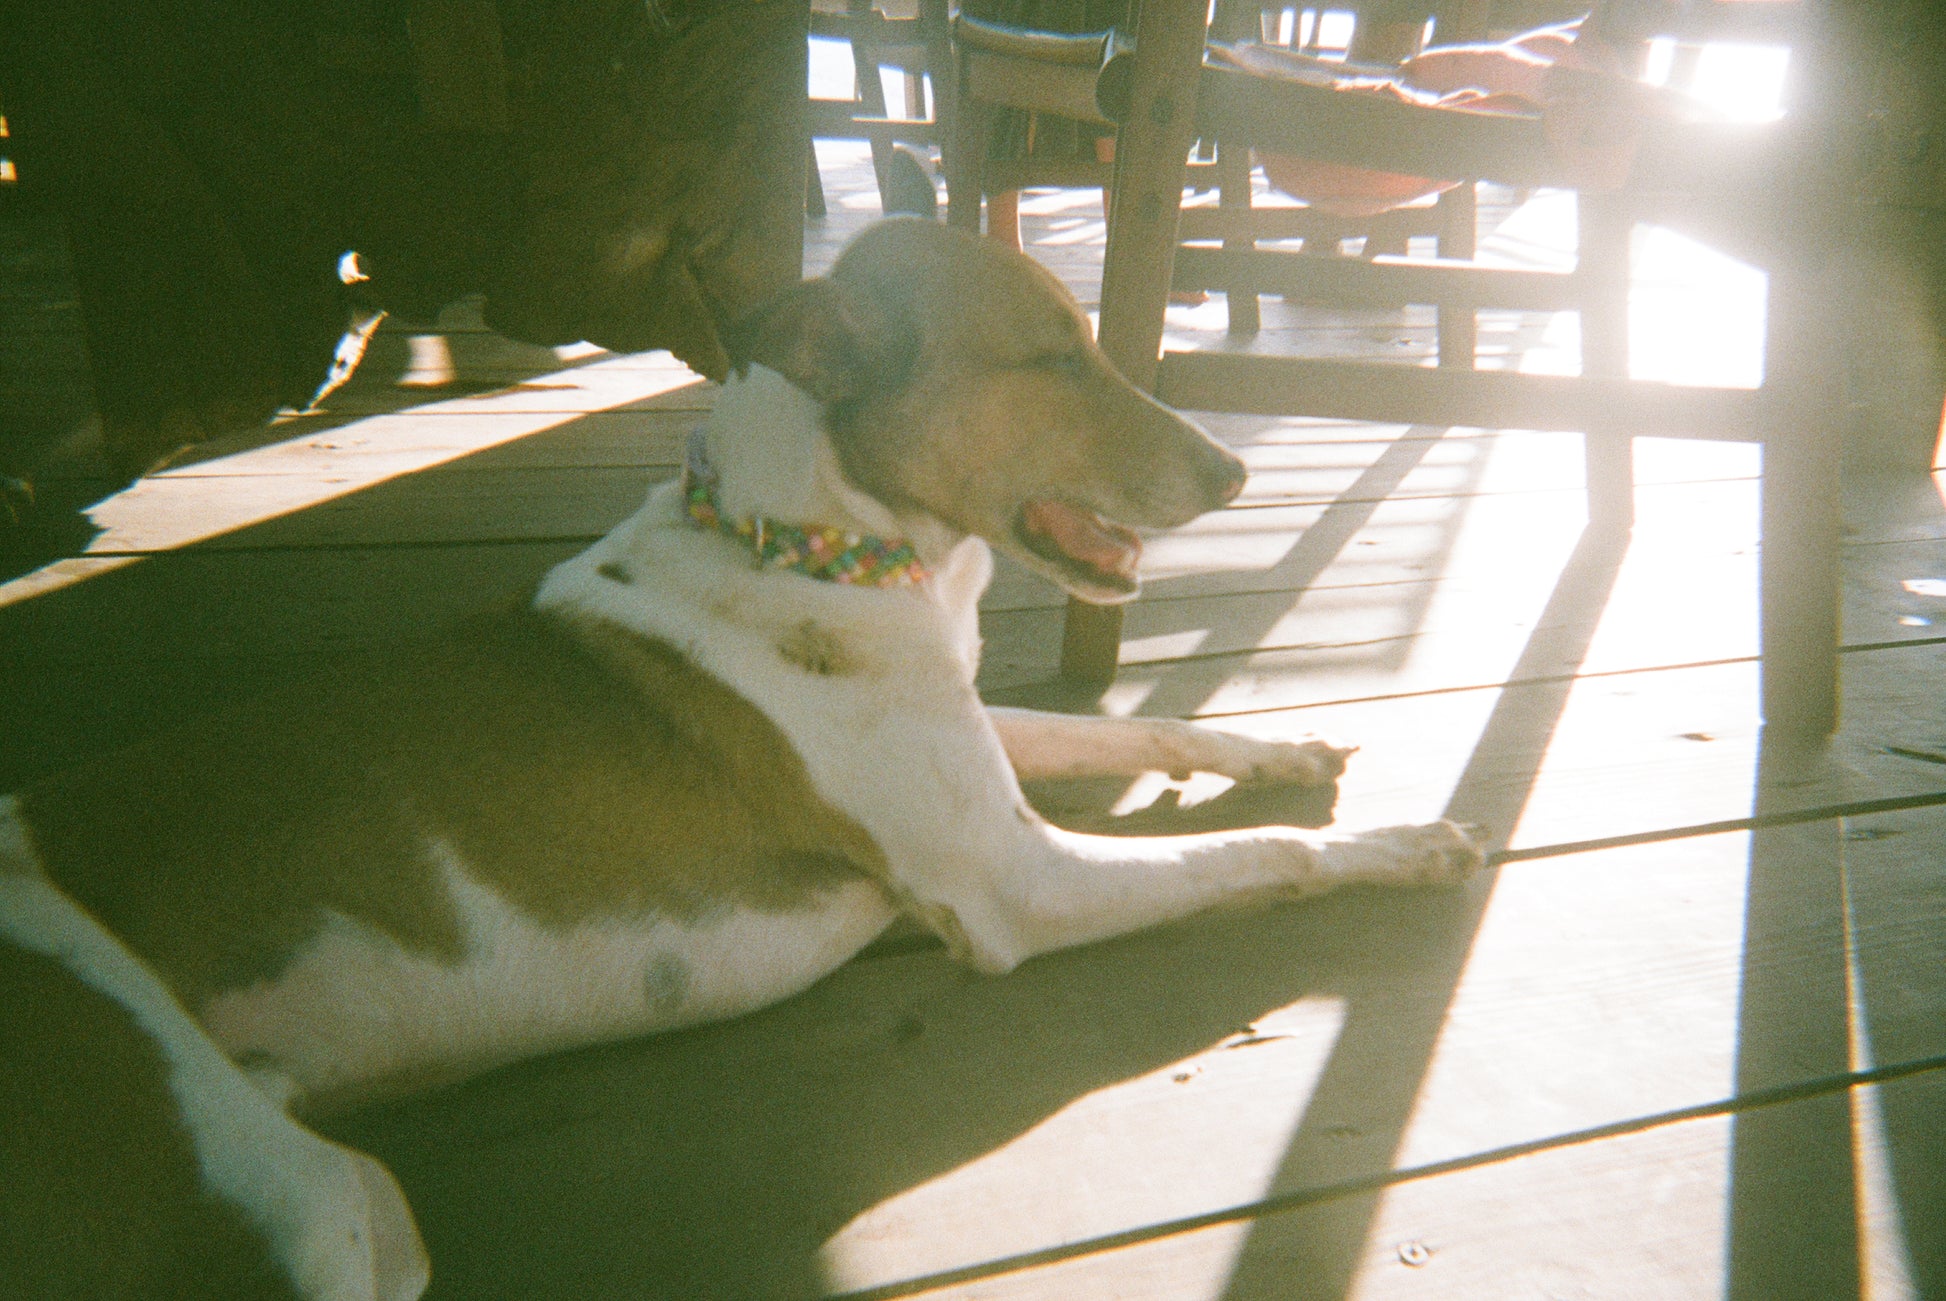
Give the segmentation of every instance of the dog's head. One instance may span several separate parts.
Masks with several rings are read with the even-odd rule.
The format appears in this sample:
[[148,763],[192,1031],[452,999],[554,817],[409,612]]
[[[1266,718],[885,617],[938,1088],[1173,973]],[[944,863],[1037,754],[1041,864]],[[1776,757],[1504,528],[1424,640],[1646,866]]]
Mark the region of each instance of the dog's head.
[[1076,595],[1095,602],[1125,601],[1137,591],[1138,527],[1175,527],[1234,498],[1244,480],[1243,464],[1195,425],[1147,397],[1116,372],[1094,341],[1087,317],[1057,279],[1027,257],[945,226],[918,220],[893,220],[868,229],[848,246],[828,276],[808,281],[782,294],[731,334],[730,351],[737,369],[755,361],[778,372],[823,404],[825,428],[850,482],[898,512],[921,511],[965,533],[975,534]]

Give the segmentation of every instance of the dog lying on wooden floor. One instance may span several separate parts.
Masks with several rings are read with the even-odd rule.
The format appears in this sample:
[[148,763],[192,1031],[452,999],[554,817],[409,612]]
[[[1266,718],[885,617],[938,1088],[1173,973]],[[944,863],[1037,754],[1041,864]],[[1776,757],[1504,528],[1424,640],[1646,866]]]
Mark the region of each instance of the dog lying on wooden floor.
[[1344,882],[1422,883],[1463,877],[1483,860],[1464,832],[1444,822],[1343,836],[1280,827],[1136,838],[1081,835],[1048,825],[1022,798],[1021,779],[1198,770],[1250,781],[1329,783],[1348,753],[1324,741],[1263,742],[1169,721],[1072,717],[984,707],[976,694],[977,609],[996,548],[1082,598],[1113,602],[1136,592],[1137,527],[1174,527],[1235,497],[1245,476],[1238,459],[1112,371],[1070,295],[1030,259],[932,223],[895,220],[860,235],[829,274],[784,293],[733,339],[739,370],[692,444],[685,476],[543,582],[530,608],[484,617],[420,651],[253,702],[230,717],[0,801],[0,1028],[5,1028],[0,1266],[39,1297],[184,1296],[415,1297],[426,1285],[426,1262],[400,1191],[378,1163],[318,1138],[287,1117],[470,1073],[524,1055],[732,1016],[793,995],[846,961],[903,913],[938,934],[954,956],[985,972],[1232,901],[1298,897]]

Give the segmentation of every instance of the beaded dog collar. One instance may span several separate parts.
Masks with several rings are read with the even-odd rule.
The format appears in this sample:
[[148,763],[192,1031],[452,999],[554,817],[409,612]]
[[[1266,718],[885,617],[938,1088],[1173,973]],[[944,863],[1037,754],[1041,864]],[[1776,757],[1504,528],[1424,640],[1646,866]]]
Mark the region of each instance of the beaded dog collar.
[[784,568],[815,579],[859,586],[896,586],[922,583],[929,576],[909,542],[848,533],[830,527],[781,524],[762,517],[734,522],[724,519],[717,494],[717,476],[706,456],[702,429],[696,429],[689,438],[682,487],[689,517],[697,526],[740,539],[753,551],[758,567]]

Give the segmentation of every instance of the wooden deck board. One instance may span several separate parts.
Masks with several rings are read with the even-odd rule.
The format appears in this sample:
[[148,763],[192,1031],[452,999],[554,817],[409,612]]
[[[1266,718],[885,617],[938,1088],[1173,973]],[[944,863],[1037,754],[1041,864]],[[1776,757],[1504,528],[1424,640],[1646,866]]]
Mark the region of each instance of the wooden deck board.
[[649,484],[672,473],[674,467],[602,466],[582,468],[457,469],[420,475],[409,482],[395,477],[336,496],[326,496],[339,486],[304,475],[237,476],[226,481],[219,498],[203,480],[182,477],[152,478],[121,496],[107,531],[95,540],[96,552],[163,552],[180,543],[185,527],[210,550],[418,544],[461,544],[569,536],[593,539],[640,503]]
[[[1338,823],[1351,828],[1425,819],[1461,801],[1461,812],[1523,850],[1610,837],[1660,833],[1754,815],[1762,792],[1767,812],[1813,809],[1870,799],[1921,796],[1946,791],[1946,765],[1913,755],[1934,754],[1946,733],[1946,703],[1927,687],[1946,667],[1940,648],[1911,648],[1847,657],[1848,717],[1827,765],[1814,772],[1759,772],[1756,665],[1746,663],[1572,680],[1560,679],[1225,716],[1211,724],[1269,738],[1317,731],[1361,746],[1339,787]],[[1158,796],[1164,783],[1152,777],[1129,799],[1138,805]],[[1210,794],[1208,783],[1190,793]]]
[[292,421],[293,436],[252,456],[200,461],[174,467],[146,481],[264,476],[316,475],[322,477],[344,474],[348,459],[357,464],[387,460],[406,467],[410,457],[447,451],[466,459],[454,468],[561,468],[670,465],[680,463],[684,435],[700,418],[701,409],[652,407],[653,399],[646,403],[594,411],[564,410],[569,419],[539,432],[519,434],[512,440],[480,449],[481,418],[473,413],[419,409],[391,413],[309,433],[306,421]]
[[[1727,1119],[1698,1120],[1495,1164],[1393,1189],[1373,1209],[1369,1199],[1337,1202],[1258,1222],[1247,1234],[1229,1225],[960,1287],[915,1293],[930,1298],[1130,1298],[1323,1299],[1460,1298],[1621,1296],[1679,1301],[1725,1294],[1734,1282],[1724,1248],[1726,1211],[1722,1197],[1734,1127]],[[1869,1295],[1930,1296],[1938,1268],[1906,1254],[1933,1245],[1915,1239],[1882,1199],[1864,1214]],[[1946,1083],[1929,1078],[1896,1083],[1875,1091],[1877,1104],[1901,1114],[1926,1115],[1946,1104]],[[1350,1224],[1367,1235],[1348,1263],[1320,1250]],[[1860,1144],[1861,1161],[1890,1163],[1894,1143],[1880,1130]],[[1902,1141],[1907,1152],[1946,1161],[1936,1132]],[[1801,1102],[1784,1113],[1793,1121],[1818,1110]],[[1857,1294],[1802,1291],[1797,1296]]]
[[0,646],[4,646],[7,688],[0,696],[0,790],[11,790],[60,766],[143,739],[235,703],[273,678],[319,672],[340,651],[397,643],[529,592],[548,568],[586,545],[574,540],[290,552],[197,549],[129,564],[30,600],[0,606]]

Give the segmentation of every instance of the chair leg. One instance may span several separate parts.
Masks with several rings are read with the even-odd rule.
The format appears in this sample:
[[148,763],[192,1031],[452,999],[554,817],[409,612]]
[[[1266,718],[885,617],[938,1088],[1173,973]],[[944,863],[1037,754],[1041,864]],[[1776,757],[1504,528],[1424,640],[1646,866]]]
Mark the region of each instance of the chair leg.
[[976,233],[980,231],[985,149],[989,131],[990,112],[964,95],[955,92],[951,119],[945,132],[942,162],[948,185],[948,224]]
[[986,235],[1016,252],[1022,248],[1019,220],[1019,190],[1008,190],[986,195]]
[[1124,618],[1124,607],[1095,605],[1071,597],[1065,610],[1060,665],[1060,676],[1073,683],[1102,687],[1112,682],[1118,669],[1120,643]]
[[[925,51],[927,73],[930,81],[931,117],[935,125],[940,154],[940,173],[947,187],[949,223],[964,225],[964,214],[956,221],[953,214],[952,199],[956,191],[956,179],[963,181],[963,175],[955,170],[959,165],[961,115],[958,61],[951,46],[949,0],[918,0],[919,31]],[[976,182],[973,199],[973,225],[978,225],[978,195]]]
[[[1438,200],[1439,230],[1437,236],[1437,252],[1439,257],[1470,261],[1474,259],[1477,249],[1477,223],[1475,187],[1469,183],[1443,193]],[[1454,304],[1442,303],[1437,306],[1436,343],[1438,366],[1474,369],[1477,352],[1477,320],[1475,307],[1469,302]]]
[[[1216,162],[1220,211],[1239,215],[1246,220],[1252,205],[1250,152],[1246,146],[1226,145],[1219,141],[1216,147]],[[1260,299],[1252,286],[1235,282],[1225,288],[1229,334],[1240,337],[1255,336],[1261,329]],[[1254,238],[1244,237],[1224,240],[1225,251],[1249,250],[1255,247]]]
[[1841,574],[1842,517],[1840,483],[1843,448],[1850,418],[1846,354],[1858,312],[1882,306],[1868,299],[1860,303],[1854,263],[1859,246],[1858,205],[1842,201],[1842,182],[1821,162],[1840,153],[1848,78],[1837,50],[1813,42],[1793,72],[1794,96],[1805,109],[1768,192],[1752,196],[1762,227],[1781,236],[1770,257],[1762,400],[1769,417],[1764,432],[1759,552],[1761,704],[1766,736],[1816,741],[1836,731],[1840,716]]
[[819,220],[825,219],[828,212],[826,196],[823,189],[814,140],[810,145],[807,159],[805,212],[807,216]]
[[1194,122],[1207,5],[1196,0],[1141,0],[1131,99],[1117,140],[1114,191],[1104,263],[1099,339],[1104,350],[1127,378],[1146,390],[1153,388],[1158,365],[1164,313],[1176,254],[1179,210]]
[[[1629,369],[1628,343],[1629,246],[1634,221],[1625,195],[1582,194],[1579,198],[1578,267],[1583,375],[1598,378],[1627,379]],[[1625,432],[1617,430],[1588,430],[1583,436],[1590,523],[1593,527],[1626,531],[1633,526],[1635,485],[1632,442]]]
[[[855,39],[851,43],[855,74],[856,100],[868,115],[879,118],[887,117],[887,104],[884,92],[880,65],[872,48],[864,42]],[[875,138],[870,143],[874,169],[883,207],[888,196],[892,147],[891,142]],[[854,0],[852,11],[869,11],[871,6]]]
[[[1153,391],[1158,367],[1163,321],[1178,240],[1178,218],[1194,124],[1196,95],[1205,40],[1207,0],[1139,0],[1132,98],[1117,140],[1114,191],[1104,263],[1099,341],[1110,359],[1130,381]],[[1112,681],[1118,657],[1121,619],[1120,607],[1090,607],[1070,602],[1063,642],[1062,674],[1069,679],[1097,686]]]

